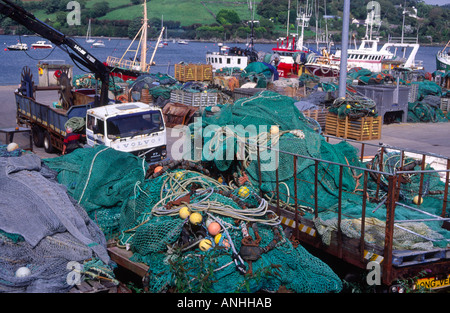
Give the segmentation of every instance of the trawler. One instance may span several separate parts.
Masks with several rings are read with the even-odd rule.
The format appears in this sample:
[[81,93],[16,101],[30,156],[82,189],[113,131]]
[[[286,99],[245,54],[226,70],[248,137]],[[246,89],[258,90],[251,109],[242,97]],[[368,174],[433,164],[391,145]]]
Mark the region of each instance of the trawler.
[[[153,60],[157,49],[161,41],[164,30],[163,26],[159,36],[153,53],[150,62],[147,64],[147,36],[148,22],[146,1],[144,1],[143,6],[144,15],[143,24],[124,53],[120,58],[111,56],[109,56],[104,64],[109,68],[113,76],[119,77],[125,81],[128,80],[134,80],[140,75],[149,73],[150,68],[153,64]],[[126,55],[130,52],[136,52],[132,58],[126,59]],[[136,49],[132,49],[132,45],[136,42],[139,36],[139,40]]]

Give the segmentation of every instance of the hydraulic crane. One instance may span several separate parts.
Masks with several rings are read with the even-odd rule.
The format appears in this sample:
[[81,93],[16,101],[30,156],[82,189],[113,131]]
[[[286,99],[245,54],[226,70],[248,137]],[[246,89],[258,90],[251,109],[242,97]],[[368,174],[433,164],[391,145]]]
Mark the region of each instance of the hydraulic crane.
[[72,38],[68,37],[62,33],[36,18],[35,16],[24,9],[8,0],[0,0],[0,13],[12,19],[25,27],[31,31],[36,33],[50,41],[68,54],[70,58],[88,69],[95,74],[95,78],[101,81],[100,99],[96,98],[94,106],[102,106],[108,104],[108,91],[110,71],[103,63],[91,54]]

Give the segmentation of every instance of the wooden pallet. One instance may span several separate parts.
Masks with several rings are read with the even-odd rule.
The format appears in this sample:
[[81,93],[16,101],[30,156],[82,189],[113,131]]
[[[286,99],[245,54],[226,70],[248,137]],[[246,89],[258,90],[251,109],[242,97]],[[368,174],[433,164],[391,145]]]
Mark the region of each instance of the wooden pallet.
[[78,285],[74,285],[69,291],[69,293],[129,293],[131,292],[128,288],[121,284],[117,285],[110,281],[87,280],[88,281],[84,281]]
[[446,254],[447,254],[445,249],[435,249],[427,251],[403,250],[393,250],[393,254],[392,263],[395,266],[399,267],[403,267],[425,263],[434,262],[446,258]]
[[303,115],[306,117],[312,118],[313,119],[317,121],[322,129],[322,131],[324,131],[326,126],[326,119],[328,112],[329,114],[328,109],[318,109],[314,110],[308,110],[302,111]]
[[347,139],[352,139],[360,141],[380,139],[381,138],[382,116],[374,117],[364,117],[356,119],[350,119],[347,115],[344,119],[340,119],[337,115],[332,113],[328,113],[326,117],[326,124],[324,133],[330,135]]

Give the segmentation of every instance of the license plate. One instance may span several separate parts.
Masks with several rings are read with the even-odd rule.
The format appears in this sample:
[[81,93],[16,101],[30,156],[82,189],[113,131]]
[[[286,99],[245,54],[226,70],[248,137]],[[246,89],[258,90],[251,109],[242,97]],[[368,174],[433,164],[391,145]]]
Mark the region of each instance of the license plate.
[[429,289],[438,289],[443,288],[450,287],[450,275],[446,276],[448,277],[440,278],[433,277],[429,278],[422,278],[417,280],[415,286],[416,289],[422,288]]

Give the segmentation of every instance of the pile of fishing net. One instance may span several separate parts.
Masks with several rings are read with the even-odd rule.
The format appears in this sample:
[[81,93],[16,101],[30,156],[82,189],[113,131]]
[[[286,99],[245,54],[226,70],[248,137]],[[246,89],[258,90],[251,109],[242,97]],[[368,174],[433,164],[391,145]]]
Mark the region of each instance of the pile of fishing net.
[[242,69],[238,67],[224,67],[216,70],[215,73],[217,75],[231,76],[234,74],[238,74],[242,72]]
[[[359,92],[351,85],[347,84],[346,89],[346,98],[336,98],[331,102],[327,103],[326,105],[331,113],[338,115],[339,118],[345,118],[346,116],[357,119],[358,118],[370,116],[376,117],[378,115],[375,101],[371,99]],[[324,92],[337,92],[339,88],[338,84],[329,82],[320,82],[317,87],[321,88]]]
[[412,86],[416,86],[417,92],[415,99],[410,99],[413,101],[408,103],[408,122],[448,122],[448,118],[443,112],[440,107],[440,99],[443,94],[442,89],[439,85],[434,82],[426,80],[421,81],[411,82]]
[[127,81],[128,85],[128,91],[131,95],[134,101],[140,101],[141,95],[143,89],[147,90],[153,99],[153,103],[158,106],[162,107],[169,101],[172,90],[177,89],[177,80],[169,75],[160,73],[151,73],[147,74],[141,75],[134,80]]
[[113,264],[108,256],[105,237],[98,227],[87,215],[84,209],[65,193],[65,187],[57,183],[54,172],[41,163],[41,159],[34,154],[29,153],[18,156],[0,157],[0,192],[2,196],[0,203],[0,292],[67,292],[75,283],[79,283],[86,279],[105,279],[115,281],[113,273]]
[[[94,74],[88,73],[89,74],[74,75],[73,80],[73,86],[77,88],[90,88],[88,89],[97,88],[101,88],[101,82],[96,79]],[[122,88],[118,84],[123,82],[122,78],[110,76],[109,83],[109,90],[113,92],[120,92]]]
[[136,185],[142,182],[144,178],[146,165],[145,161],[129,153],[117,151],[111,148],[103,146],[97,146],[92,148],[77,149],[71,153],[58,158],[52,158],[44,159],[45,164],[58,173],[57,178],[59,183],[67,187],[67,193],[77,201],[85,210],[90,218],[95,221],[108,239],[112,238],[118,231],[118,222],[120,218],[120,212],[123,201],[132,193]]
[[[243,164],[243,168],[252,186],[261,190],[267,198],[273,200],[277,198],[277,175],[280,200],[287,210],[294,211],[294,195],[299,199],[300,205],[299,213],[316,222],[318,228],[331,231],[337,222],[338,211],[341,210],[344,218],[352,221],[361,218],[362,204],[363,169],[367,165],[360,162],[357,149],[343,141],[337,144],[330,144],[319,134],[310,128],[307,121],[295,106],[293,99],[265,91],[251,98],[239,99],[234,104],[223,108],[219,115],[206,119],[192,126],[193,130],[208,129],[208,134],[204,139],[202,161],[211,161],[219,171],[235,171],[237,164]],[[425,202],[420,207],[425,213],[414,211],[413,195],[419,194],[419,185],[417,175],[402,183],[403,195],[401,200],[406,206],[397,206],[395,219],[406,220],[427,219],[426,213],[441,215],[443,184],[438,178],[430,174],[424,178],[428,185]],[[430,249],[436,246],[440,247],[448,245],[449,232],[441,227],[443,221],[433,221],[428,223],[414,222],[400,227],[409,229],[403,233],[398,231],[394,234],[395,240],[402,243],[402,248],[415,249]],[[375,210],[378,203],[367,201],[366,208],[366,216],[371,222],[377,220],[377,225],[384,225],[386,208]],[[377,178],[368,176],[368,195],[370,199],[383,199],[388,185],[378,188]],[[369,238],[384,238],[384,227],[373,227],[371,236],[366,236],[366,242],[376,243]],[[310,158],[315,158],[327,161],[317,163],[317,176],[318,188],[316,197],[315,188],[316,163]],[[352,237],[361,232],[357,229],[348,227],[344,234]],[[316,200],[318,207],[318,220],[312,212]],[[259,146],[261,174],[258,169],[257,142]],[[424,229],[419,235],[410,233],[411,229]],[[278,132],[268,130],[272,126],[278,126]],[[295,168],[293,154],[304,156],[297,158]],[[356,168],[341,167],[337,164],[355,166]],[[276,150],[286,151],[277,157]],[[342,183],[342,191],[339,190],[340,178]],[[435,199],[441,205],[436,205]]]
[[[253,188],[249,187],[234,188],[223,184],[198,171],[179,169],[167,169],[145,182],[124,204],[120,221],[121,233],[118,244],[133,251],[133,261],[149,264],[148,285],[151,292],[159,292],[175,288],[179,292],[255,292],[261,290],[275,292],[282,286],[296,292],[339,292],[342,287],[341,281],[327,265],[300,246],[295,247],[282,231],[278,217],[269,210],[266,201],[258,196]],[[257,252],[251,255],[251,266],[244,251],[245,239],[256,239],[255,228],[261,239],[255,248]],[[220,228],[221,232],[211,230],[214,223]],[[196,225],[195,214],[200,218],[201,223]],[[189,216],[183,215],[183,210],[192,212]]]
[[[376,102],[362,94],[350,86],[347,86],[346,91],[346,98],[337,98],[330,104],[328,108],[329,112],[336,114],[340,118],[345,118],[346,116],[357,119],[363,117],[374,117],[378,116],[377,108]],[[323,89],[328,91],[332,90],[334,91],[338,89],[332,89],[331,89],[329,87]],[[322,83],[322,85],[326,83]],[[338,88],[338,86],[334,87]]]
[[355,67],[350,69],[347,73],[347,82],[351,84],[353,80],[357,80],[359,84],[366,85],[374,85],[381,84],[387,82],[393,82],[395,78],[391,75],[383,72],[373,72],[367,69],[359,67]]
[[[297,292],[339,292],[342,287],[341,281],[328,266],[300,246],[295,247],[281,230],[279,219],[268,208],[267,201],[258,197],[251,185],[244,192],[211,178],[209,172],[192,162],[184,163],[153,165],[149,168],[139,159],[130,154],[103,147],[77,149],[64,157],[45,160],[46,164],[58,173],[58,181],[67,187],[67,191],[86,211],[108,237],[117,240],[118,246],[133,250],[132,260],[149,265],[148,286],[151,292],[174,290],[181,292],[254,292],[260,290],[277,291],[281,285]],[[261,237],[260,247],[264,248],[270,245],[270,249],[261,253],[260,257],[252,262],[252,273],[249,272],[249,264],[240,255],[244,225],[251,225],[258,222],[258,232]],[[187,206],[190,211],[201,215],[201,223],[195,226],[189,217],[180,218],[180,210]],[[220,222],[222,241],[208,233],[207,226],[212,221]],[[199,245],[202,239],[208,239],[213,248],[203,251]],[[254,227],[249,227],[248,232],[255,239]],[[277,241],[271,243],[277,233]]]
[[0,157],[17,157],[21,156],[24,151],[25,150],[17,149],[13,149],[15,150],[8,149],[8,145],[6,145],[0,144]]
[[241,79],[247,82],[253,82],[258,84],[254,88],[266,88],[268,82],[274,80],[278,80],[279,76],[276,68],[268,63],[262,62],[252,62],[242,71],[241,75]]

